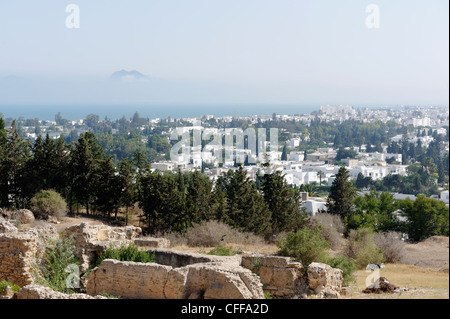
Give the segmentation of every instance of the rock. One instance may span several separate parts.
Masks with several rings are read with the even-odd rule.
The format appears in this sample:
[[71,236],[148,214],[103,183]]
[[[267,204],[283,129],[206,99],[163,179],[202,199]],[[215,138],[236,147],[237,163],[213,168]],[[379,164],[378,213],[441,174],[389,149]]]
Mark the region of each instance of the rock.
[[9,285],[5,287],[4,291],[0,292],[0,300],[3,299],[10,299],[12,298],[14,294],[12,289]]
[[18,228],[9,221],[5,220],[0,220],[0,233],[13,233],[18,231]]
[[164,287],[168,279],[169,273],[173,267],[150,263],[123,262],[106,258],[98,267],[93,270],[89,276],[86,288],[89,295],[95,295],[104,292],[113,295],[125,298],[142,299],[165,299],[164,291]]
[[361,292],[366,293],[368,294],[371,293],[379,294],[382,293],[394,293],[394,291],[400,288],[389,282],[389,280],[384,277],[380,277],[380,278],[376,280],[373,284],[369,286]]
[[[338,269],[335,269],[328,265],[321,263],[311,263],[308,267],[308,276],[309,288],[314,291],[316,291],[316,289],[320,290],[319,296],[323,297],[334,298],[338,298],[342,289],[342,280],[343,282],[342,270]],[[318,289],[321,285],[324,288]]]
[[341,295],[347,296],[351,296],[353,293],[353,291],[351,287],[343,287],[341,291]]
[[314,291],[314,294],[320,294],[324,289],[325,288],[324,285],[320,284],[322,285],[317,286]]
[[200,291],[204,291],[204,299],[264,299],[264,294],[262,289],[262,285],[257,276],[247,269],[240,267],[233,266],[231,267],[225,264],[211,264],[206,263],[202,264],[196,264],[187,266],[189,269],[188,278],[186,283],[188,292]]
[[114,246],[118,247],[122,245],[127,245],[133,242],[136,237],[142,232],[141,228],[132,226],[120,227],[112,227],[104,225],[92,225],[85,223],[71,226],[65,229],[64,236],[73,238],[75,247],[74,253],[80,260],[80,271],[86,271],[101,253],[108,247]]
[[92,296],[78,293],[74,294],[66,294],[52,290],[51,288],[33,284],[34,285],[28,285],[22,288],[17,292],[14,295],[13,299],[107,299],[106,297],[100,296]]
[[54,224],[60,224],[60,223],[57,218],[57,217],[49,215],[48,215],[46,219],[47,221],[48,222]]
[[29,210],[25,209],[21,209],[21,210],[14,211],[12,214],[12,218],[20,221],[21,224],[30,224],[34,222],[35,221],[35,217],[33,213]]
[[21,232],[13,232],[9,233],[0,233],[0,281],[5,280],[20,286],[24,286],[33,283],[34,278],[33,273],[33,269],[35,265],[35,260],[38,253],[38,239],[37,234]]
[[248,255],[242,257],[241,265],[246,268],[251,270],[259,275],[261,281],[265,286],[265,292],[269,293],[275,298],[293,298],[307,291],[307,286],[302,264],[289,257],[271,256]]
[[104,292],[125,298],[142,299],[182,299],[202,297],[206,299],[264,299],[262,285],[257,276],[247,269],[241,267],[233,262],[215,262],[195,264],[177,268],[170,266],[151,263],[122,262],[116,260],[106,259],[90,273],[87,284],[87,293],[92,295]]
[[191,293],[191,295],[187,298],[190,299],[203,299],[202,293],[199,291],[198,291]]
[[169,248],[170,246],[170,240],[163,238],[140,238],[134,240],[135,244],[140,247],[151,248]]

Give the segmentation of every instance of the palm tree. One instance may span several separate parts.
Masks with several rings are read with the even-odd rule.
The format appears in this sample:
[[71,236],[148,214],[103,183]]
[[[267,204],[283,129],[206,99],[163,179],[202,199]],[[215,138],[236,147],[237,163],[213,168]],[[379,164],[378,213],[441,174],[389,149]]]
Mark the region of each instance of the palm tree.
[[326,176],[325,175],[323,171],[321,170],[320,169],[317,173],[317,175],[319,178],[319,186],[323,185],[322,184],[322,178]]
[[317,195],[317,190],[313,185],[309,184],[302,184],[300,187],[300,191],[303,192],[307,192],[309,197],[313,197]]

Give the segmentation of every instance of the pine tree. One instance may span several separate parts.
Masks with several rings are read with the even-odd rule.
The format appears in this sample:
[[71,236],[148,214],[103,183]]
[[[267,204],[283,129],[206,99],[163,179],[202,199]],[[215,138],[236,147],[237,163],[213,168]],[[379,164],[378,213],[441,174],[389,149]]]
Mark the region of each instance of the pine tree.
[[69,169],[70,173],[70,183],[71,193],[77,200],[77,202],[83,203],[86,209],[86,213],[89,214],[90,209],[90,205],[95,199],[96,174],[99,168],[99,164],[101,160],[105,160],[105,156],[102,148],[98,145],[94,134],[87,132],[89,133],[82,134],[72,150],[71,151],[70,165]]
[[[12,200],[12,204],[17,208],[23,207],[26,200],[23,193],[24,179],[24,175],[27,161],[30,159],[30,147],[29,143],[23,140],[18,133],[15,120],[13,121],[11,127],[7,132],[5,155],[3,162],[4,168],[4,172],[6,176],[6,196],[9,196]],[[6,201],[6,206],[9,206],[9,200]]]
[[116,175],[116,169],[113,162],[111,156],[109,158],[99,161],[98,169],[95,170],[94,174],[96,182],[93,188],[93,192],[95,196],[95,203],[99,210],[103,212],[104,216],[108,214],[108,218],[112,212],[115,212],[115,218],[117,218],[117,211],[119,207],[120,202],[118,177]]
[[258,234],[265,234],[270,233],[271,229],[270,225],[271,213],[263,197],[258,191],[255,183],[248,178],[247,174],[242,165],[240,165],[238,170],[234,171],[230,170],[223,176],[218,179],[216,187],[219,187],[226,195],[226,204],[223,217],[223,221],[234,227],[238,228],[244,231],[249,231]]
[[276,171],[275,173],[265,175],[262,179],[262,188],[265,202],[266,202],[271,213],[271,227],[274,234],[284,231],[297,231],[304,226],[309,221],[306,213],[301,210],[301,198],[298,190],[291,188],[287,183],[284,177],[280,171]]
[[208,220],[212,218],[212,200],[213,194],[212,190],[213,184],[207,176],[202,174],[196,170],[191,174],[191,178],[189,184],[187,188],[186,199],[186,214],[188,219],[191,224],[197,224],[203,221]]
[[354,208],[354,201],[356,197],[356,191],[352,183],[349,179],[350,176],[348,170],[344,167],[340,167],[339,171],[334,180],[330,190],[330,194],[327,199],[327,203],[326,204],[328,213],[333,214],[339,215],[343,218],[347,217],[353,212]]
[[136,176],[135,171],[130,160],[124,159],[119,164],[119,171],[118,180],[120,192],[120,202],[126,209],[126,225],[128,225],[128,219],[129,207],[135,203],[136,199]]

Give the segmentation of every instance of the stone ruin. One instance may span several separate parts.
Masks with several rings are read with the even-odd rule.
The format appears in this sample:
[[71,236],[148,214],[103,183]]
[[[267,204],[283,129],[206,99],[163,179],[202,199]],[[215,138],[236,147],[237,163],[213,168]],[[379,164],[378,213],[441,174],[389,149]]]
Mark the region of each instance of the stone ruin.
[[119,247],[134,242],[135,238],[142,232],[141,228],[132,226],[120,227],[112,227],[104,225],[93,225],[86,223],[83,223],[66,228],[63,233],[63,236],[68,237],[72,237],[75,245],[74,255],[80,259],[80,271],[84,272],[90,267],[97,257],[103,253],[105,249],[111,246]]
[[55,239],[59,237],[54,227],[49,225],[25,230],[18,229],[10,222],[0,220],[0,280],[6,280],[23,287],[11,298],[22,299],[82,299],[97,298],[102,293],[122,298],[145,299],[262,299],[267,292],[274,298],[286,299],[304,297],[311,293],[321,297],[338,298],[342,290],[342,271],[320,263],[311,264],[306,273],[300,262],[288,257],[259,255],[248,253],[227,257],[188,253],[166,249],[171,245],[166,239],[140,237],[141,229],[133,226],[115,227],[100,225],[81,224],[68,227],[61,235],[73,237],[75,248],[74,254],[80,259],[80,271],[86,271],[107,246],[134,243],[154,256],[155,263],[124,262],[110,259],[105,260],[82,279],[87,294],[65,295],[35,284],[33,278],[33,268],[36,264],[36,258],[42,254],[42,245],[49,239]]

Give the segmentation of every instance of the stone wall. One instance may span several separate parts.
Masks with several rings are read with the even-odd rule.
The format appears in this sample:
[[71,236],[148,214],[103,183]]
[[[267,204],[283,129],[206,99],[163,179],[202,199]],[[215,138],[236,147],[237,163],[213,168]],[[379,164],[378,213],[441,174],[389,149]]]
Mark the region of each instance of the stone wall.
[[63,233],[65,237],[73,237],[75,248],[74,253],[80,260],[80,270],[84,271],[88,269],[99,255],[109,246],[114,246],[127,245],[133,242],[138,235],[142,232],[141,228],[132,226],[120,227],[112,227],[104,225],[91,225],[86,223],[82,223],[67,228]]
[[107,299],[106,297],[100,296],[92,296],[85,294],[78,293],[72,294],[66,294],[52,290],[51,288],[33,284],[32,285],[28,285],[22,288],[17,292],[13,295],[11,299],[71,299]]
[[283,299],[305,296],[309,293],[326,298],[339,298],[342,291],[342,270],[333,268],[331,266],[321,263],[312,263],[308,266],[308,270],[306,273],[301,263],[290,257],[249,255],[242,257],[241,265],[246,268],[251,270],[259,275],[261,281],[264,285],[264,291],[271,294],[274,298]]
[[339,269],[332,268],[331,266],[321,263],[311,263],[308,268],[308,277],[309,287],[316,294],[326,298],[339,298],[342,291],[343,272]]
[[143,299],[181,299],[194,298],[217,299],[260,299],[264,297],[261,284],[257,276],[250,271],[241,267],[235,262],[225,263],[217,262],[201,263],[175,268],[171,266],[154,263],[145,263],[123,262],[107,259],[90,273],[87,283],[87,294],[94,295],[103,292],[124,298]]
[[264,284],[264,291],[270,294],[275,298],[292,298],[307,293],[308,287],[304,269],[301,263],[289,257],[271,256],[248,255],[242,257],[242,266],[260,275],[260,281]]
[[39,262],[42,258],[46,248],[51,241],[56,241],[59,237],[55,227],[44,224],[38,225],[33,228],[18,228],[9,221],[5,220],[0,220],[0,280],[6,280],[20,286],[24,286],[33,283],[35,272]]
[[183,267],[188,265],[200,263],[225,262],[229,263],[234,262],[238,267],[240,262],[240,257],[236,256],[219,256],[209,255],[194,253],[188,253],[180,251],[169,250],[165,249],[156,249],[152,250],[148,250],[149,254],[153,255],[155,259],[155,262],[159,264],[171,266],[175,268]]
[[35,262],[35,257],[38,245],[36,235],[28,233],[11,232],[13,233],[0,233],[0,281],[5,280],[20,286],[24,286],[33,282],[33,269]]

